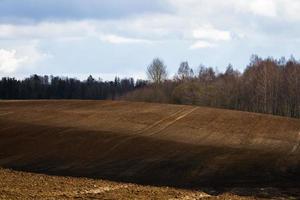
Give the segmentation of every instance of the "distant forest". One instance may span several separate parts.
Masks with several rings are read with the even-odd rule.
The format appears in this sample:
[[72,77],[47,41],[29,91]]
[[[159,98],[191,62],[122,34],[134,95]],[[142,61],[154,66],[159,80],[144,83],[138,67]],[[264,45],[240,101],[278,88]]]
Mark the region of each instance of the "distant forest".
[[133,78],[127,78],[121,79],[116,77],[114,81],[107,81],[97,80],[90,76],[85,80],[83,81],[73,78],[62,77],[52,76],[44,76],[32,75],[32,76],[23,80],[17,80],[13,78],[4,77],[0,82],[0,99],[87,99],[104,100],[109,99],[114,100],[119,98],[125,94],[136,89],[146,86],[146,81],[138,80],[135,82]]
[[196,73],[189,67],[188,62],[182,62],[175,77],[171,80],[167,80],[166,67],[160,59],[154,59],[147,69],[147,73],[150,80],[152,80],[152,84],[129,93],[124,99],[138,101],[159,102],[181,104],[187,104],[245,111],[262,113],[300,118],[300,62],[295,60],[292,56],[288,61],[284,57],[278,60],[271,58],[263,59],[255,55],[251,57],[250,63],[242,73],[237,70],[233,69],[232,65],[228,66],[225,72],[219,73],[211,67],[200,66]]
[[288,61],[284,58],[278,59],[269,58],[263,59],[255,55],[252,56],[249,64],[243,72],[234,69],[232,65],[228,65],[227,69],[223,72],[219,73],[211,67],[200,65],[198,69],[194,70],[189,66],[188,62],[182,62],[179,67],[176,75],[171,79],[167,79],[167,68],[161,59],[158,58],[154,59],[147,69],[148,80],[139,80],[135,81],[131,78],[120,79],[116,77],[114,81],[107,81],[95,80],[91,75],[84,81],[71,78],[54,77],[34,75],[23,80],[17,80],[13,78],[3,78],[0,82],[0,98],[4,99],[111,99],[113,100],[118,99],[136,101],[182,104],[195,105],[231,109],[300,118],[300,62],[291,57]]

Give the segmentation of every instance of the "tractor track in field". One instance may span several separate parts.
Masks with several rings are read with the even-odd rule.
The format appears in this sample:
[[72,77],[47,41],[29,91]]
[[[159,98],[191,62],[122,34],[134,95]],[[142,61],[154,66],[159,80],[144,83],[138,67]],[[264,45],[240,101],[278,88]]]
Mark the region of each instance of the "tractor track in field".
[[[297,198],[300,184],[297,178],[300,173],[300,123],[298,119],[244,112],[202,107],[134,102],[90,101],[71,101],[22,101],[18,102],[4,101],[0,102],[0,177],[1,167],[23,171],[42,173],[52,175],[90,178],[129,183],[185,188],[192,189],[196,187],[247,187],[274,187],[278,186],[296,188]],[[61,194],[56,192],[57,185],[53,185],[53,196],[67,197],[108,195],[124,189],[124,195],[128,194],[127,190],[132,188],[121,188],[114,190],[109,186],[87,187],[81,190],[66,190],[62,187]],[[6,196],[14,193],[8,188],[15,188],[16,180],[12,179],[11,187],[7,187],[1,192]],[[34,186],[38,181],[32,181],[33,185],[32,190],[40,194],[41,188],[37,190]],[[13,173],[3,177],[14,176]],[[26,177],[24,184],[29,182]]]
[[182,119],[193,112],[199,108],[196,108],[198,107],[194,108],[190,110],[188,110],[179,116],[177,117],[173,120],[167,123],[163,126],[157,130],[154,131],[147,135],[148,136],[152,136],[157,134],[169,127],[171,126],[178,121]]
[[167,117],[162,119],[143,129],[136,132],[120,142],[121,143],[116,144],[109,149],[105,154],[104,157],[116,149],[130,140],[140,136],[140,135],[149,136],[147,137],[155,135],[162,131],[171,126],[175,123],[181,119],[182,119],[193,112],[198,109],[197,106],[196,108],[188,109],[181,109],[175,112]]

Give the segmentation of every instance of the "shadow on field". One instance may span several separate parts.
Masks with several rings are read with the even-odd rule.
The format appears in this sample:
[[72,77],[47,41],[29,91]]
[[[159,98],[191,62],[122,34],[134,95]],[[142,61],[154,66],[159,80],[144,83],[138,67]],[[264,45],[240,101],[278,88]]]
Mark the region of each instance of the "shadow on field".
[[[102,132],[55,127],[39,126],[30,124],[11,122],[7,120],[0,120],[0,158],[0,166],[17,170],[42,173],[54,175],[97,178],[121,182],[129,182],[141,184],[160,186],[171,186],[192,189],[198,189],[214,195],[222,193],[229,192],[240,195],[270,198],[294,196],[300,197],[298,189],[300,185],[299,181],[300,173],[299,162],[293,162],[293,158],[279,152],[273,152],[267,149],[263,150],[210,146],[201,146],[177,142],[156,139],[148,137],[131,137],[114,133]],[[280,187],[280,193],[273,189]]]

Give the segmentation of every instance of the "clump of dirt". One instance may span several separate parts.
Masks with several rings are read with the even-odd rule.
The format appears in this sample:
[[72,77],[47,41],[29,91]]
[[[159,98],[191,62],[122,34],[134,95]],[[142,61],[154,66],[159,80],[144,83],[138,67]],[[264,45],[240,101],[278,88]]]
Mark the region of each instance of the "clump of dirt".
[[[285,195],[283,191],[278,193],[278,189],[272,188],[232,188],[224,193],[214,194],[208,194],[216,192],[212,189],[206,188],[206,192],[199,190],[186,190],[167,187],[161,187],[145,186],[127,183],[119,183],[108,181],[83,178],[61,177],[30,173],[20,172],[4,169],[0,169],[0,199],[122,199],[126,200],[137,199],[151,199],[174,200],[207,200],[211,199],[226,200],[230,199],[235,200],[240,200],[269,199],[271,195],[273,199],[295,199],[298,197]],[[239,195],[238,193],[244,193]]]

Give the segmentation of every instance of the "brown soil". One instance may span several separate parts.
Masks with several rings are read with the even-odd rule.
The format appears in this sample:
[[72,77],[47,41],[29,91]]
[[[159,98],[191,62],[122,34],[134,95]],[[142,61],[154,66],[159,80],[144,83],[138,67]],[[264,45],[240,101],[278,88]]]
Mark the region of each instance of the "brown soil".
[[[171,186],[189,189],[196,188],[217,188],[217,192],[225,193],[233,188],[274,188],[281,187],[280,191],[294,191],[287,195],[296,196],[294,188],[299,188],[300,166],[300,120],[258,114],[200,107],[124,102],[98,101],[1,101],[0,106],[0,166],[18,170],[65,176],[76,176],[160,186]],[[235,194],[242,195],[236,190]],[[275,192],[274,197],[279,195]]]
[[225,192],[221,194],[215,194],[214,189],[208,188],[204,190],[190,190],[167,187],[144,186],[130,183],[118,183],[110,181],[88,179],[86,178],[82,178],[62,177],[20,172],[4,169],[0,169],[0,199],[83,199],[112,199],[119,200],[124,199],[128,200],[135,199],[145,199],[180,200],[208,200],[212,199],[225,200],[231,199],[232,200],[260,200],[272,198],[273,199],[296,199],[297,197],[288,195],[288,193],[297,193],[297,188],[291,189],[279,190],[275,188],[230,188]]

